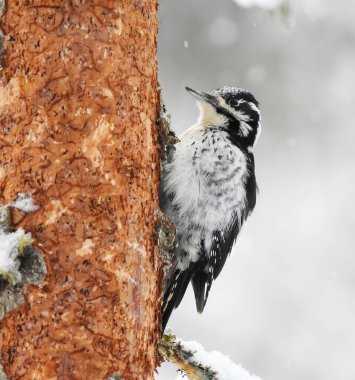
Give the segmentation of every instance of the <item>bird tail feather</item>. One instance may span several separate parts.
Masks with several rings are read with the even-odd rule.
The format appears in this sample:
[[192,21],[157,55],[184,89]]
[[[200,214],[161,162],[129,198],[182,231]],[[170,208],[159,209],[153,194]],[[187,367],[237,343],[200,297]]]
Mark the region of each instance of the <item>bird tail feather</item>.
[[191,280],[195,296],[196,306],[198,313],[202,313],[206,304],[212,282],[212,278],[208,278],[207,274],[203,272],[198,272],[193,276],[192,280]]

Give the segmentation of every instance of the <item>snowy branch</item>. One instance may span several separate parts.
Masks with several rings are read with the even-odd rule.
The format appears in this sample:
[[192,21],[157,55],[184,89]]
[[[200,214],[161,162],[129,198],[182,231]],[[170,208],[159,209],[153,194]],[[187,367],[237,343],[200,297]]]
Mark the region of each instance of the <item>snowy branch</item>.
[[[164,334],[159,344],[159,352],[162,356],[176,365],[190,380],[262,380],[258,377],[250,374],[245,369],[231,361],[228,357],[217,351],[207,352],[202,345],[196,342],[184,342],[171,333]],[[183,379],[183,377],[178,377],[178,379]]]
[[210,368],[197,361],[194,357],[194,352],[191,351],[185,348],[180,340],[176,338],[176,336],[170,333],[163,335],[158,348],[161,355],[168,360],[172,362],[192,380],[218,380],[217,376],[216,378],[217,373]]

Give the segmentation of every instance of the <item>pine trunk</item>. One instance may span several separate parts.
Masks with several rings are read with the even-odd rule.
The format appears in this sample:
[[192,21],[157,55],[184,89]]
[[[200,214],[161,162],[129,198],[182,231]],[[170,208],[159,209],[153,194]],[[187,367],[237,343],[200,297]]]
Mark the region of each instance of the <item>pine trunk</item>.
[[15,220],[17,226],[31,232],[38,246],[45,254],[48,274],[43,285],[26,287],[24,304],[7,314],[0,324],[0,359],[8,379],[32,379],[36,380],[105,379],[116,373],[123,379],[153,379],[159,335],[160,291],[161,270],[154,237],[154,216],[158,207],[157,196],[159,161],[157,151],[156,120],[158,107],[156,50],[157,20],[157,0],[8,0],[1,24],[4,49],[0,86],[0,202],[4,204],[13,201],[19,192],[29,192],[39,207],[38,211]]

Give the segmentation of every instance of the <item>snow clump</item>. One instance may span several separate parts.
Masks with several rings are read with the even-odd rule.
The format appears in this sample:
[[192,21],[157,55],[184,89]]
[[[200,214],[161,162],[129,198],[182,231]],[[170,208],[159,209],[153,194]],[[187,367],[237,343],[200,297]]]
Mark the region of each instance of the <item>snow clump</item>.
[[[240,365],[235,363],[227,356],[218,351],[213,351],[209,352],[205,350],[203,346],[199,343],[195,341],[184,342],[180,340],[180,344],[186,349],[194,353],[193,357],[194,361],[201,363],[205,367],[209,367],[213,370],[217,372],[216,378],[219,380],[263,380],[259,377],[251,374]],[[184,375],[180,376],[175,380],[185,380]]]

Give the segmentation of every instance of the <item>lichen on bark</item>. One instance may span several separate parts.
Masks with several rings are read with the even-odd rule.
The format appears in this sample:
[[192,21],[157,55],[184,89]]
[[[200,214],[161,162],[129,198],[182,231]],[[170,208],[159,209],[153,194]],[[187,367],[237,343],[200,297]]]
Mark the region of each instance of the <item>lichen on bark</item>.
[[0,362],[0,380],[8,380],[7,376],[5,374],[3,371],[3,368]]
[[5,9],[6,3],[6,1],[4,0],[0,0],[0,16],[1,18],[3,14]]
[[[167,215],[160,211],[158,214],[156,225],[156,232],[158,239],[159,256],[162,260],[163,264],[164,283],[169,274],[169,270],[171,269],[173,253],[175,246],[175,241],[176,229],[174,223]],[[159,91],[160,103],[160,107],[159,116],[157,121],[158,133],[158,139],[160,147],[160,157],[161,173],[165,162],[170,160],[174,150],[174,146],[179,140],[171,127],[171,116],[167,111],[163,101],[161,91]]]
[[175,226],[171,219],[161,212],[159,212],[156,224],[156,230],[158,241],[159,255],[162,261],[163,265],[164,282],[165,282],[172,264],[172,260],[175,243],[175,237],[176,231]]
[[21,281],[12,286],[7,280],[0,277],[0,320],[3,319],[8,312],[23,304],[24,300],[24,287],[27,285],[38,285],[42,284],[46,274],[46,268],[43,255],[39,250],[32,246],[28,246],[25,253],[21,257],[21,262],[19,270],[21,274]]
[[25,232],[22,228],[16,231],[13,225],[13,219],[23,216],[27,212],[35,211],[37,208],[33,203],[31,197],[27,194],[19,193],[16,201],[10,204],[4,205],[0,205],[0,245],[0,252],[1,258],[0,263],[0,320],[4,318],[5,314],[22,304],[24,300],[23,292],[26,285],[38,285],[42,283],[47,272],[42,252],[33,246],[33,241],[31,235]]

